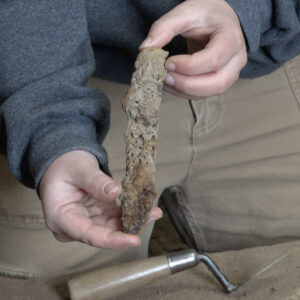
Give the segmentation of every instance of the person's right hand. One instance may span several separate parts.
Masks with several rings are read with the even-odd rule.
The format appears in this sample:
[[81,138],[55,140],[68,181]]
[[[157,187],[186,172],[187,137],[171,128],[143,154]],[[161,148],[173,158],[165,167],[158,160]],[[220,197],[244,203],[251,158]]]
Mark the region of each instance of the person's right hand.
[[[119,184],[100,170],[98,161],[95,156],[88,152],[76,150],[64,154],[57,158],[48,168],[42,177],[39,189],[46,223],[47,227],[52,231],[57,240],[64,242],[73,241],[79,241],[100,248],[121,248],[138,246],[142,240],[136,235],[126,234],[122,232],[121,221],[121,208],[116,205],[115,200],[121,193],[121,188]],[[153,207],[150,213],[150,221],[156,220],[162,216],[162,211],[157,207]]]
[[140,48],[151,47],[161,48],[170,42],[175,36],[180,34],[187,39],[190,55],[180,55],[169,57],[166,63],[166,67],[169,72],[166,78],[164,88],[171,93],[190,99],[194,99],[223,94],[239,77],[240,71],[247,62],[247,55],[245,41],[239,21],[233,9],[223,0],[187,0],[182,3],[156,21],[152,26],[145,41],[141,44]]

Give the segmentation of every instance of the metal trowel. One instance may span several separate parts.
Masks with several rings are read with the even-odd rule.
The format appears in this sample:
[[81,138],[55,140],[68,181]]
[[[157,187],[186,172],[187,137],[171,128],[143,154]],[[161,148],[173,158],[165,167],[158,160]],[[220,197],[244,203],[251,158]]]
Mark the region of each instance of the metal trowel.
[[71,299],[76,300],[106,299],[118,296],[158,279],[163,278],[169,275],[177,273],[196,266],[200,262],[205,263],[208,268],[223,287],[226,293],[230,293],[240,285],[231,283],[221,271],[213,260],[208,256],[197,252],[194,241],[190,233],[187,234],[188,227],[184,217],[176,206],[176,201],[174,201],[172,193],[167,190],[163,193],[162,201],[173,223],[179,234],[189,247],[194,249],[185,250],[164,255],[122,264],[88,273],[72,279],[68,282]]
[[[174,196],[174,190],[166,190],[161,197],[162,202],[175,228],[183,240],[192,249],[175,252],[160,256],[126,263],[88,273],[72,279],[68,282],[71,300],[85,300],[108,299],[121,295],[147,284],[153,281],[188,269],[196,266],[199,262],[203,262],[223,287],[225,292],[229,293],[238,288],[242,284],[235,284],[230,282],[210,257],[195,250],[197,248],[192,234],[187,225],[186,220]],[[265,268],[255,274],[252,278],[260,274],[288,255],[287,253]]]
[[198,253],[193,249],[170,253],[170,254],[122,264],[95,271],[70,280],[69,287],[72,300],[84,300],[107,299],[121,295],[153,281],[195,266],[201,261],[205,263],[217,279],[222,285],[227,293],[231,292],[238,287],[238,285],[230,283],[226,277],[221,272],[215,263],[207,256]]

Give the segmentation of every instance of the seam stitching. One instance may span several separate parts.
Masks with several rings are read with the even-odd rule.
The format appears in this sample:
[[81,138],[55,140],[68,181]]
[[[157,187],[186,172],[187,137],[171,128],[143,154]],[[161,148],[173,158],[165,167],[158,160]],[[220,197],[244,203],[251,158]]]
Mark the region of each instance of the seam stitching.
[[6,277],[14,279],[31,279],[35,278],[34,274],[30,272],[22,271],[11,270],[4,268],[0,267],[0,275]]
[[[182,208],[183,210],[184,215],[186,216],[186,220],[189,225],[193,235],[196,244],[198,252],[201,244],[201,250],[206,251],[207,249],[207,244],[204,233],[202,229],[194,215],[189,205],[185,192],[184,187],[180,187],[180,189],[174,188],[178,202]],[[195,233],[200,233],[198,234]]]
[[296,100],[299,108],[300,108],[300,88],[297,84],[297,78],[294,70],[293,67],[295,65],[293,61],[291,62],[289,62],[284,65],[284,69],[291,89]]
[[189,101],[189,105],[192,112],[192,114],[194,118],[194,122],[191,129],[191,139],[192,153],[192,157],[190,162],[189,165],[188,171],[186,177],[183,179],[182,184],[183,184],[189,180],[192,171],[192,167],[194,163],[196,155],[195,144],[195,130],[197,125],[199,121],[199,118],[198,113],[193,100],[187,100]]

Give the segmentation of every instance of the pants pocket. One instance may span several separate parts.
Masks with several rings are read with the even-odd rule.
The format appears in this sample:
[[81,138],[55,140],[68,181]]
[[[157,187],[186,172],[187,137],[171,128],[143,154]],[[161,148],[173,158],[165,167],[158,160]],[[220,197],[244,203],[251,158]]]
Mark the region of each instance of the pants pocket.
[[192,109],[195,121],[195,133],[197,137],[201,136],[201,135],[209,133],[219,125],[222,110],[223,96],[215,96],[204,99],[200,100],[190,100],[191,109]]

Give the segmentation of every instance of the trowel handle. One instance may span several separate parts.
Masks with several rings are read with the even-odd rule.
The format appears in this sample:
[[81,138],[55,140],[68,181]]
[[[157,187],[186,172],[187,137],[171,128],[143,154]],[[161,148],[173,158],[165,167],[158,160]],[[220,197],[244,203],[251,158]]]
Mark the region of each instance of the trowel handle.
[[137,288],[150,282],[153,280],[168,276],[171,272],[169,266],[168,261],[166,256],[158,256],[160,257],[155,257],[114,266],[92,272],[70,280],[69,284],[69,288],[72,300],[103,299],[111,298],[127,292],[133,289]]
[[122,294],[158,279],[163,278],[173,273],[178,272],[196,265],[198,260],[193,250],[187,250],[168,254],[168,256],[161,256],[149,258],[144,260],[140,260],[110,267],[85,274],[79,277],[74,278],[69,281],[69,288],[72,300],[81,300],[104,299],[115,297]]

